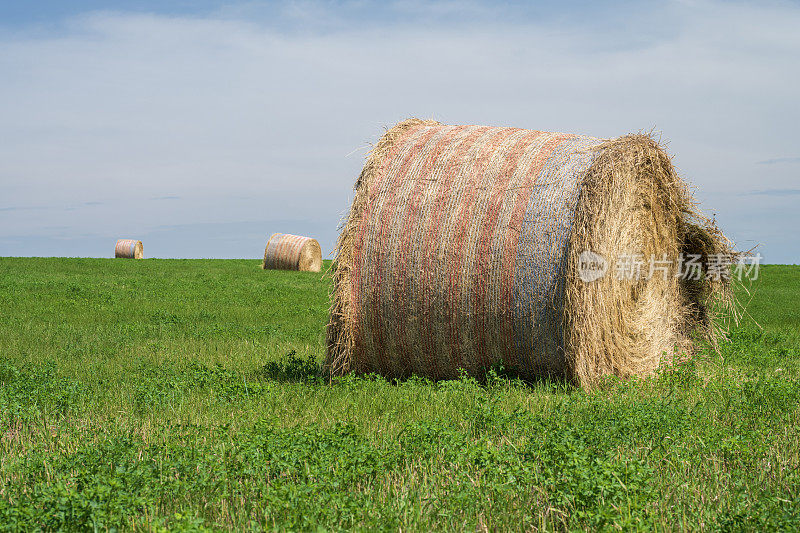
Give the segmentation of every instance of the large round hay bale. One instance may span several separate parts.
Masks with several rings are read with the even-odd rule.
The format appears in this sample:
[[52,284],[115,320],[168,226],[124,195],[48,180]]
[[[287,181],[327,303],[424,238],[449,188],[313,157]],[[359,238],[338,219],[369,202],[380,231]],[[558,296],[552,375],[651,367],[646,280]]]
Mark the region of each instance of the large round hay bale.
[[120,239],[116,241],[115,252],[115,258],[124,258],[143,259],[143,245],[141,241],[130,239]]
[[320,272],[322,264],[321,249],[317,240],[307,237],[281,233],[275,233],[270,238],[265,249],[264,258],[262,265],[262,269],[276,269]]
[[[327,337],[327,366],[334,375],[350,371],[373,372],[394,378],[415,374],[436,379],[457,377],[461,368],[476,376],[498,361],[527,378],[552,375],[568,377],[587,387],[605,375],[628,376],[650,374],[675,353],[692,353],[692,334],[715,335],[707,303],[726,292],[724,279],[687,280],[676,275],[680,253],[698,253],[706,260],[713,254],[729,253],[728,241],[698,211],[685,183],[677,175],[666,152],[648,135],[629,135],[612,140],[503,127],[452,126],[412,118],[390,129],[377,143],[355,185],[355,197],[339,240],[335,264],[333,301]],[[625,257],[670,261],[653,276],[626,276]]]

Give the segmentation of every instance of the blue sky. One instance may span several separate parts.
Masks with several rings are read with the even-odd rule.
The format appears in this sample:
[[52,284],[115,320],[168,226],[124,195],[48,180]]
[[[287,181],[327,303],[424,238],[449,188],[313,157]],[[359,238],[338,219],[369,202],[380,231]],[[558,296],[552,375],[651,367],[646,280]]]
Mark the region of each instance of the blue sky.
[[0,251],[0,255],[111,256],[116,237],[142,238],[147,257],[259,257],[269,232],[284,231],[314,235],[329,253],[365,154],[385,127],[410,116],[431,117],[447,123],[502,125],[612,137],[631,132],[656,130],[666,142],[680,173],[695,186],[695,195],[740,249],[759,248],[768,263],[800,263],[800,244],[795,234],[800,224],[800,148],[796,126],[800,121],[796,90],[800,83],[800,4],[696,1],[602,4],[587,2],[550,3],[418,2],[43,2],[0,3]]

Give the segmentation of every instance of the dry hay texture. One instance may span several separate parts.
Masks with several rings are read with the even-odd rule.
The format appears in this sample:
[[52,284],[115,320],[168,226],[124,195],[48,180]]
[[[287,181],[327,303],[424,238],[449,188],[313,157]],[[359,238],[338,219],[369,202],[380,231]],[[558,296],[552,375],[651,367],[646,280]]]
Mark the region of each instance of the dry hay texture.
[[115,252],[115,258],[122,258],[143,259],[143,245],[141,241],[130,239],[120,239],[116,241]]
[[281,233],[276,233],[271,235],[266,246],[262,265],[262,269],[275,269],[320,272],[322,264],[321,249],[317,240],[307,237]]
[[[674,263],[680,253],[701,253],[704,266],[712,254],[732,253],[729,241],[700,213],[685,183],[678,177],[667,154],[650,135],[629,135],[612,140],[503,127],[450,126],[427,120],[410,119],[388,130],[372,151],[355,185],[355,198],[340,235],[333,271],[334,280],[326,365],[333,376],[353,371],[402,378],[414,374],[436,379],[457,377],[461,368],[475,376],[497,361],[526,378],[561,375],[589,389],[605,375],[624,377],[652,374],[666,359],[693,353],[695,336],[716,339],[718,327],[708,307],[718,301],[729,302],[727,283],[704,276],[696,282],[678,278]],[[634,279],[621,279],[613,272],[617,259],[634,254],[671,260],[670,271]],[[604,256],[610,269],[604,277],[588,283],[578,277],[579,256],[587,250]]]

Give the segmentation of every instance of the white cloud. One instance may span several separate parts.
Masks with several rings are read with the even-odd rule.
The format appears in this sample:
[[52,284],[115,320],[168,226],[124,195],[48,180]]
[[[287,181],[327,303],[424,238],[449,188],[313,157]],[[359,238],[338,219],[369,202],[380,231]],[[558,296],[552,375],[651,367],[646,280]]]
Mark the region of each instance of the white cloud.
[[[800,218],[783,198],[741,194],[754,190],[797,188],[797,165],[757,165],[757,161],[797,157],[795,126],[800,119],[794,93],[800,81],[796,60],[800,51],[800,9],[789,4],[762,6],[700,2],[667,4],[591,16],[552,14],[522,17],[520,8],[488,12],[477,2],[450,27],[442,22],[455,15],[453,4],[404,3],[366,21],[358,4],[335,13],[315,2],[263,10],[245,4],[204,18],[98,13],[73,18],[58,34],[20,33],[0,37],[0,188],[0,255],[19,253],[19,239],[90,237],[69,243],[88,254],[107,254],[103,239],[157,232],[167,241],[162,226],[235,228],[240,221],[264,221],[261,233],[292,228],[270,226],[270,221],[301,221],[330,250],[339,216],[346,207],[366,144],[379,136],[382,127],[410,115],[433,117],[446,122],[509,125],[611,136],[654,127],[663,132],[683,174],[699,187],[699,196],[733,237],[765,235],[764,252],[770,261],[799,261],[800,252],[791,235],[770,230],[776,216],[797,227]],[[224,253],[257,257],[264,242],[255,237]],[[149,255],[204,255],[177,242]],[[761,221],[751,215],[751,207],[771,213]],[[181,197],[167,203],[156,198]]]

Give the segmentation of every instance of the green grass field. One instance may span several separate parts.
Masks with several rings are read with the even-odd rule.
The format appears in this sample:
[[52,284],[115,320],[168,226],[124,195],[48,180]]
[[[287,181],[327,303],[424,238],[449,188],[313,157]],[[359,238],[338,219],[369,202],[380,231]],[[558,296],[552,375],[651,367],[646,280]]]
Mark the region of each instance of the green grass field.
[[472,379],[432,383],[417,378],[394,384],[379,378],[344,378],[330,384],[318,376],[327,318],[329,279],[317,274],[261,271],[253,260],[142,260],[0,258],[0,530],[108,529],[447,530],[685,529],[706,530],[800,530],[800,267],[764,266],[747,311],[753,316],[732,329],[731,342],[653,378],[626,382],[613,381],[591,394],[560,382],[521,383],[491,373],[480,383]]

